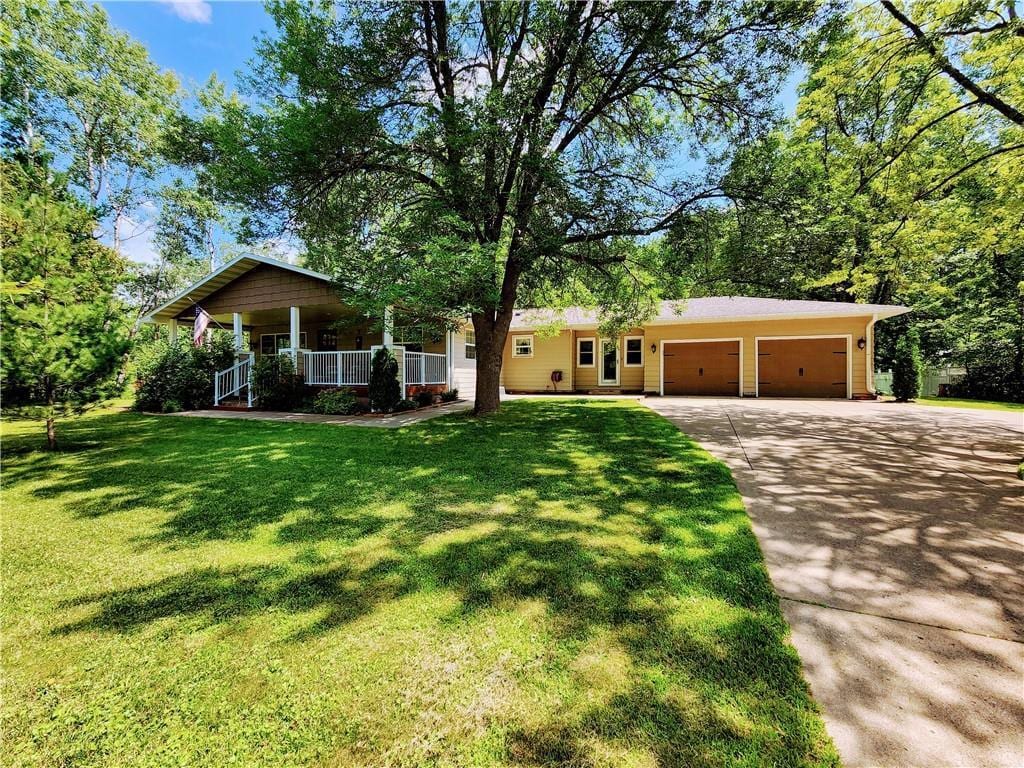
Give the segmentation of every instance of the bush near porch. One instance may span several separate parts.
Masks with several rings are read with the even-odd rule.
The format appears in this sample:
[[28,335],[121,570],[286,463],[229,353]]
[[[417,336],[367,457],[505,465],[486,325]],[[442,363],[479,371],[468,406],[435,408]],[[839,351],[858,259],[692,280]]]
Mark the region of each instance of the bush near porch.
[[175,344],[161,339],[143,347],[137,363],[135,405],[141,411],[163,413],[209,407],[213,402],[215,373],[232,365],[235,360],[234,341],[230,335],[215,333],[212,338],[197,348],[190,339],[180,338]]
[[595,766],[825,766],[838,762],[808,691],[740,497],[726,468],[660,418],[629,401],[512,402],[491,418],[448,416],[399,430],[116,414],[85,417],[66,426],[67,452],[53,455],[30,451],[37,424],[5,424],[6,510],[0,521],[4,547],[5,705],[0,713],[6,759],[16,765],[509,766],[569,764]]

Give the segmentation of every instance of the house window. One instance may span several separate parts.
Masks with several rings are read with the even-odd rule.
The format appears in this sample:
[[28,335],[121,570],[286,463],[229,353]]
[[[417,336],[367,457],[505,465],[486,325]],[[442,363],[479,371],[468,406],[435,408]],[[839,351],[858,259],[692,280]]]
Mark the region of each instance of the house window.
[[475,329],[467,328],[465,331],[465,358],[468,360],[476,359]]
[[591,338],[577,338],[577,367],[594,367],[595,363],[595,339]]
[[643,364],[643,337],[635,336],[630,337],[625,337],[625,367],[641,367]]
[[337,351],[338,336],[336,331],[331,329],[323,329],[318,331],[318,342],[317,346],[319,351]]
[[513,357],[520,358],[527,358],[533,356],[533,335],[527,336],[517,336],[513,337]]
[[[270,355],[275,354],[282,350],[290,348],[290,333],[278,333],[276,334],[261,334],[260,341],[260,350],[262,355]],[[307,348],[307,337],[306,332],[300,332],[300,347],[304,349]]]

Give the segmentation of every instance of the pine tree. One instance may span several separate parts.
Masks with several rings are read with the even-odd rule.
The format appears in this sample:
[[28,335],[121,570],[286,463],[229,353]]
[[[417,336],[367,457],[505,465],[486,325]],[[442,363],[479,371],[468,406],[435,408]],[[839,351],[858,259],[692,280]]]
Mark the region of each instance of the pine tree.
[[55,418],[62,413],[79,412],[114,393],[114,377],[126,344],[120,303],[114,293],[125,266],[115,252],[94,240],[97,221],[91,210],[68,194],[62,178],[53,176],[46,165],[37,161],[34,165],[5,161],[0,169],[2,192],[0,208],[0,247],[3,253],[0,354],[3,373],[2,385],[5,408],[26,409],[41,414],[46,421],[47,447],[53,451],[57,446]]

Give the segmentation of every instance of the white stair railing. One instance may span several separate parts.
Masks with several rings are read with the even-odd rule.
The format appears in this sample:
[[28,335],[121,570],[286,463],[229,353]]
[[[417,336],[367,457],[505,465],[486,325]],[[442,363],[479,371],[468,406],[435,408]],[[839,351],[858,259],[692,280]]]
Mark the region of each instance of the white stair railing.
[[216,373],[214,377],[214,406],[219,405],[222,400],[233,395],[238,395],[242,389],[246,388],[247,406],[252,408],[253,400],[251,381],[252,367],[254,353],[249,352],[247,356],[232,366]]

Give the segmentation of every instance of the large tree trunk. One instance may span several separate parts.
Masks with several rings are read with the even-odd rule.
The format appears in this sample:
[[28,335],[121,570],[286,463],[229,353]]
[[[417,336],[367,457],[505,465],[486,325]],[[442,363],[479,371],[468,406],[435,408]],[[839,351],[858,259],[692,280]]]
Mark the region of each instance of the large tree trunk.
[[490,313],[474,314],[472,318],[476,337],[476,385],[474,414],[481,415],[498,412],[500,405],[500,379],[503,353],[512,314],[511,309],[506,312],[499,310],[495,316]]

